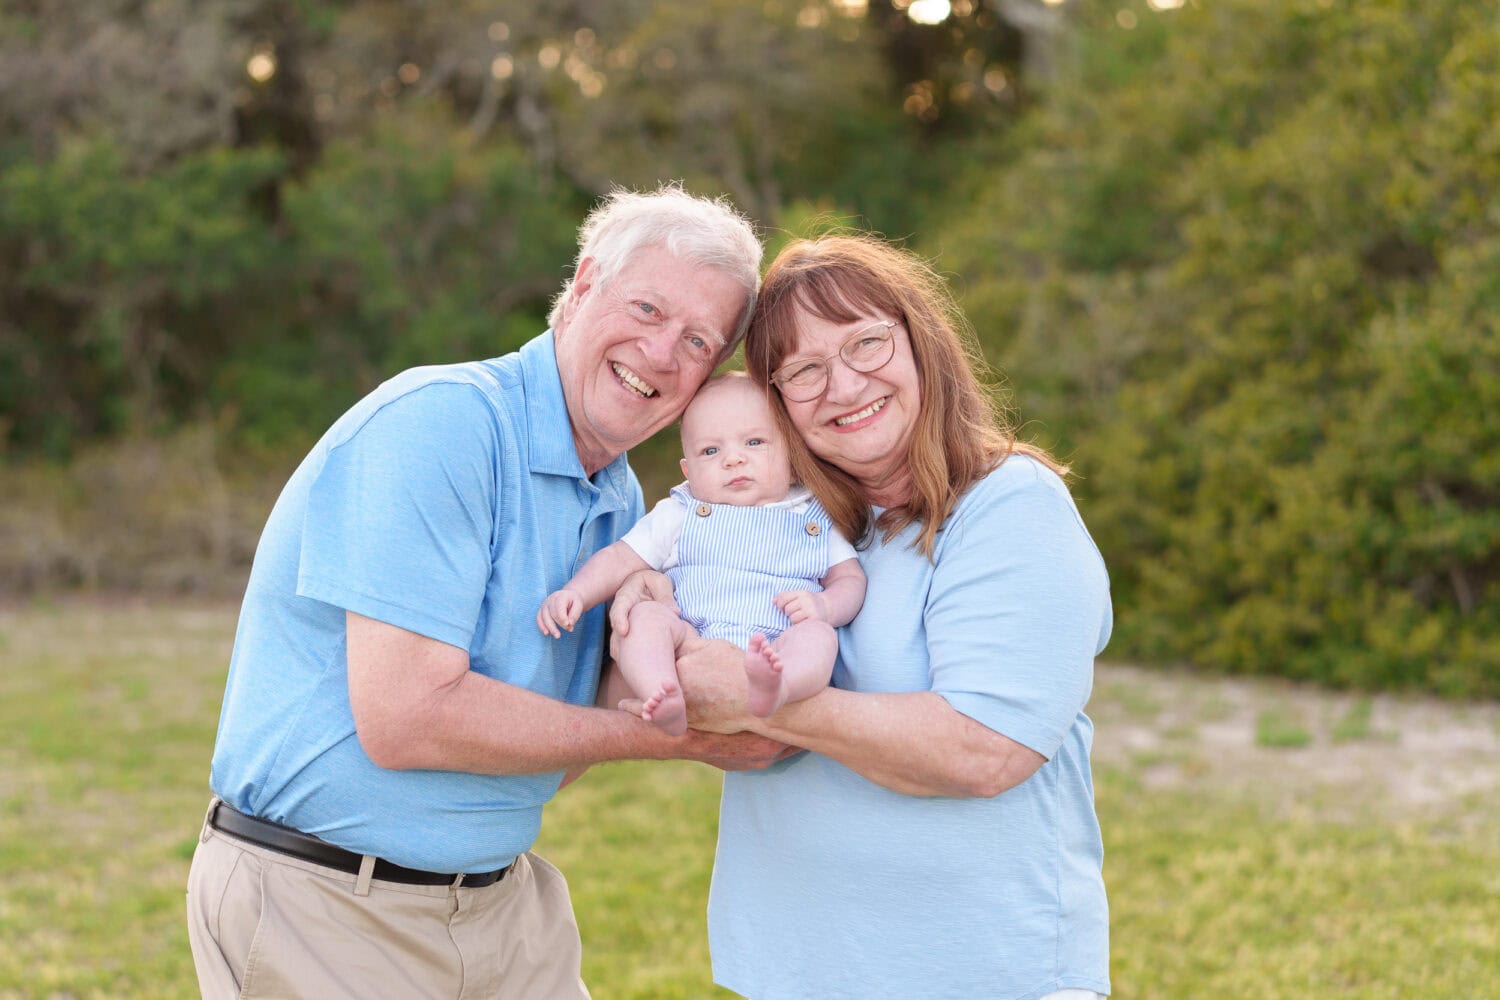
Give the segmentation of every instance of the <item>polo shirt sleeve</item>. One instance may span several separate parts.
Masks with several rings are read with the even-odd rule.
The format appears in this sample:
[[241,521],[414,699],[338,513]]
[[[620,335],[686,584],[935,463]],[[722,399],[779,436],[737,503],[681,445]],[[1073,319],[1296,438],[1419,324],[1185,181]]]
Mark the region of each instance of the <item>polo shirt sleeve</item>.
[[1087,701],[1092,684],[1094,658],[1108,636],[1111,619],[1107,576],[1101,559],[1060,480],[1032,461],[1012,459],[974,488],[962,501],[942,533],[925,615],[933,688],[957,711],[1051,759]]
[[431,383],[394,398],[332,445],[309,491],[298,577],[299,594],[462,648],[470,647],[490,575],[502,439],[494,412],[476,388],[460,383]]

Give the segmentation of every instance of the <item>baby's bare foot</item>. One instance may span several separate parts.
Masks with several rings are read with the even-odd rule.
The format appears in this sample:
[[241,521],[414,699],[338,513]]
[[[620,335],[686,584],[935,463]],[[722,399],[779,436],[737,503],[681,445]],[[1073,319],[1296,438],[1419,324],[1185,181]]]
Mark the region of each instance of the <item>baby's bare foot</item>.
[[787,697],[783,680],[783,665],[774,647],[760,633],[752,636],[746,651],[745,664],[748,686],[748,707],[752,714],[763,717],[771,715],[784,704]]
[[675,681],[668,680],[662,682],[661,687],[652,695],[645,700],[642,706],[641,718],[654,724],[670,735],[679,736],[686,732],[686,705],[684,697]]

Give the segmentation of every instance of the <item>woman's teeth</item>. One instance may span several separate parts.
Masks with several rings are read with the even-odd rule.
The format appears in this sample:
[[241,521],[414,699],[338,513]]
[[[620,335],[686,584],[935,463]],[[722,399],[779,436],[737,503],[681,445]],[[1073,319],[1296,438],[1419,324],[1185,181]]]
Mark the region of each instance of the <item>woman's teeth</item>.
[[629,387],[644,397],[650,397],[655,395],[657,390],[642,380],[628,369],[616,363],[612,363],[611,367],[616,376]]
[[880,410],[887,404],[889,397],[883,397],[856,413],[836,418],[834,422],[836,426],[845,426],[869,417]]

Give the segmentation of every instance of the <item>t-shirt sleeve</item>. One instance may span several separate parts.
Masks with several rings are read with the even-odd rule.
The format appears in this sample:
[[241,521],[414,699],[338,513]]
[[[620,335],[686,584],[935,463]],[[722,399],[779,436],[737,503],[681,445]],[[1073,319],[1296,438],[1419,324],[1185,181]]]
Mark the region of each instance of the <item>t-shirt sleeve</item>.
[[424,385],[391,401],[333,445],[310,488],[303,530],[297,593],[467,650],[472,638],[489,581],[502,440],[493,410],[477,389],[456,382]]
[[668,496],[657,503],[653,509],[638,521],[621,540],[653,569],[664,570],[668,566],[686,514],[686,507],[674,497]]
[[1092,684],[1094,658],[1107,639],[1111,622],[1108,579],[1101,559],[1061,482],[1030,462],[1017,462],[1018,468],[1001,467],[966,496],[944,530],[925,613],[933,687],[956,710],[1051,759],[1088,699]]

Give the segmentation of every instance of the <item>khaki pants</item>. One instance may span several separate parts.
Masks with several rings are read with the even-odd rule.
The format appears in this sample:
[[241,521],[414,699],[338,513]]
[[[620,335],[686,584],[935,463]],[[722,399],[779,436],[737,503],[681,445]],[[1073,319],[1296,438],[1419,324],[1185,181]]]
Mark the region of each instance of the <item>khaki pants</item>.
[[228,835],[205,825],[191,865],[187,894],[188,935],[204,998],[430,998],[514,1000],[587,1000],[589,994],[580,977],[581,945],[565,880],[555,868],[535,854],[521,855],[503,880],[482,888],[410,885],[371,879],[362,887],[357,876],[293,858]]

